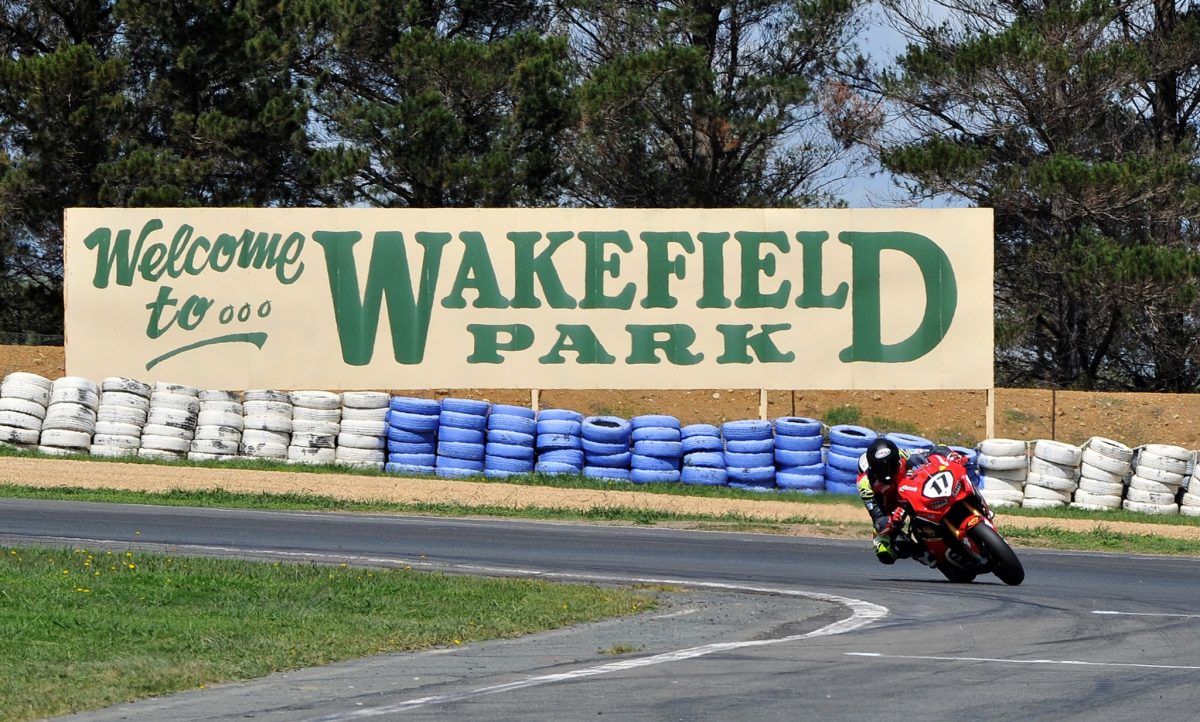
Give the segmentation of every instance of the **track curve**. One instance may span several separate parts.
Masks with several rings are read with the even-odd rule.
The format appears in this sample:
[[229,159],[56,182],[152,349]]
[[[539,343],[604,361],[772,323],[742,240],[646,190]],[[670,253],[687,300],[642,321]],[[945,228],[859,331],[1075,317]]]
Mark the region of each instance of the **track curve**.
[[[970,585],[947,584],[937,572],[914,564],[877,565],[866,543],[744,534],[531,522],[232,510],[0,500],[0,541],[63,544],[173,545],[185,552],[416,564],[455,571],[532,574],[566,578],[653,578],[833,595],[887,607],[887,618],[848,634],[818,637],[805,634],[782,644],[732,648],[703,656],[482,696],[467,695],[444,704],[394,708],[408,699],[457,694],[513,679],[515,672],[431,680],[428,687],[394,683],[392,692],[281,711],[275,719],[356,719],[555,720],[614,715],[619,719],[861,719],[917,710],[922,719],[950,719],[972,714],[1001,719],[1196,719],[1192,682],[1200,668],[1200,614],[1196,613],[1200,560],[1018,550],[1028,575],[1022,587],[1006,587],[989,575]],[[784,617],[795,602],[778,598],[768,605],[748,605],[747,630],[767,624],[754,613]],[[399,654],[386,663],[396,680],[430,666],[429,658]],[[520,647],[498,643],[463,651],[457,661],[468,668],[496,649],[515,655]],[[106,711],[77,716],[79,720],[140,719],[127,706],[122,712]],[[183,705],[195,714],[174,719],[226,719],[214,708]],[[533,649],[545,640],[525,640]]]

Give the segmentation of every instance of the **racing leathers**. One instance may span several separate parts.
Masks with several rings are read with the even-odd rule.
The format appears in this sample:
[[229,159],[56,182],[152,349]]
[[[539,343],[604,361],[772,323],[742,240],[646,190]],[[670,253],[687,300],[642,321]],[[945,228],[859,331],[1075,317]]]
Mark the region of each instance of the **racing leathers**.
[[[864,455],[860,460],[860,472],[856,483],[859,496],[871,517],[876,534],[873,541],[875,554],[881,563],[892,564],[898,558],[910,558],[932,567],[935,561],[924,546],[914,540],[905,528],[908,510],[898,503],[897,485],[914,470],[928,464],[932,455],[944,456],[952,461],[964,461],[965,457],[947,447],[938,445],[927,452],[911,452],[899,449],[899,466],[893,482],[874,480]],[[975,493],[980,510],[990,518],[994,515],[977,489]]]

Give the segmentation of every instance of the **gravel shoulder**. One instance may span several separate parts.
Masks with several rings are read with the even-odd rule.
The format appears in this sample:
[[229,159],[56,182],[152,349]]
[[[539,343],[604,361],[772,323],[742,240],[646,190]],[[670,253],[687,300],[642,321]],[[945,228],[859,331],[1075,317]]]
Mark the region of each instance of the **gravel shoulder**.
[[[36,458],[0,457],[0,483],[44,488],[61,487],[102,488],[152,492],[179,490],[222,490],[230,492],[278,494],[287,493],[319,495],[355,501],[375,501],[397,503],[453,504],[482,507],[567,509],[581,511],[614,507],[719,517],[730,513],[748,520],[775,522],[803,516],[814,524],[791,524],[785,532],[799,536],[864,537],[867,532],[858,525],[867,522],[866,512],[857,506],[823,504],[767,499],[722,499],[689,497],[620,490],[560,489],[490,482],[250,470],[116,463]],[[997,523],[1002,527],[1044,527],[1083,532],[1102,530],[1118,533],[1151,535],[1200,541],[1200,527],[1114,521],[1020,517],[998,514]],[[857,525],[844,530],[836,527],[843,524]]]

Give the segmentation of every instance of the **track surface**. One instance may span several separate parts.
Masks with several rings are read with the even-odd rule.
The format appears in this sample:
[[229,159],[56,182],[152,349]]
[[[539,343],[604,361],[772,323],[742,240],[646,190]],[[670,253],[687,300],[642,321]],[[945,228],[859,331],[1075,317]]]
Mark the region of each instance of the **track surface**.
[[[1200,669],[1200,560],[1018,550],[1028,574],[1024,585],[1012,588],[987,577],[972,585],[950,585],[935,572],[911,563],[881,567],[865,543],[755,535],[521,522],[245,511],[0,500],[0,541],[130,546],[176,545],[177,551],[387,564],[409,563],[457,571],[507,572],[569,578],[650,579],[704,582],[698,591],[676,595],[657,619],[628,620],[439,653],[393,655],[79,715],[78,720],[351,719],[544,720],[611,718],[626,720],[786,719],[857,720],[874,718],[1060,720],[1197,720],[1195,685]],[[834,595],[888,608],[888,616],[842,635],[811,636],[853,612],[802,593]],[[641,646],[640,653],[615,659],[596,653],[616,640]],[[748,592],[749,588],[778,590],[770,594]]]

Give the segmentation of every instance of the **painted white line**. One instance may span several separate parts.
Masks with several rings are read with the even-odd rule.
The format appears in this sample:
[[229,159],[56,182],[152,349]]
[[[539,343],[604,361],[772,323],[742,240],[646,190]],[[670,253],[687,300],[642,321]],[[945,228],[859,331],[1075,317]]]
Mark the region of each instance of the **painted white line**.
[[972,657],[926,656],[910,655],[897,655],[862,652],[847,652],[845,656],[931,661],[970,662],[979,662],[1024,665],[1053,665],[1099,667],[1141,668],[1152,669],[1187,670],[1200,670],[1200,666],[1143,664],[1133,663],[1094,662],[1089,661],[1036,659],[1031,660]]
[[679,586],[741,592],[776,594],[826,602],[850,608],[850,616],[810,632],[772,639],[710,644],[641,658],[629,659],[565,673],[538,676],[450,695],[431,696],[383,706],[362,709],[313,718],[302,722],[339,722],[391,714],[423,706],[457,701],[519,689],[700,657],[719,652],[772,645],[851,632],[881,620],[889,614],[887,607],[862,600],[836,595],[781,588],[762,587],[674,578],[649,578],[554,572],[542,570],[495,567],[465,564],[441,564],[424,561],[413,561],[391,557],[373,557],[208,545],[170,545],[94,539],[70,539],[71,544],[126,544],[130,546],[153,547],[169,546],[173,553],[210,552],[318,560],[352,561],[363,564],[434,568],[489,575],[516,575],[569,581]]
[[1103,615],[1136,616],[1161,617],[1196,618],[1200,618],[1200,614],[1164,613],[1148,613],[1126,612],[1107,610],[1093,610],[1092,614]]
[[723,590],[779,594],[827,602],[849,607],[851,616],[807,633],[771,639],[709,644],[645,657],[619,661],[569,672],[536,676],[501,684],[478,688],[459,693],[418,698],[393,704],[355,710],[307,719],[302,722],[341,722],[393,714],[425,706],[459,701],[552,683],[574,680],[649,666],[692,659],[720,652],[772,645],[850,632],[871,624],[885,617],[890,612],[886,607],[861,600],[816,592],[675,579],[630,578],[545,572],[539,576],[551,578],[648,584],[667,584]]

